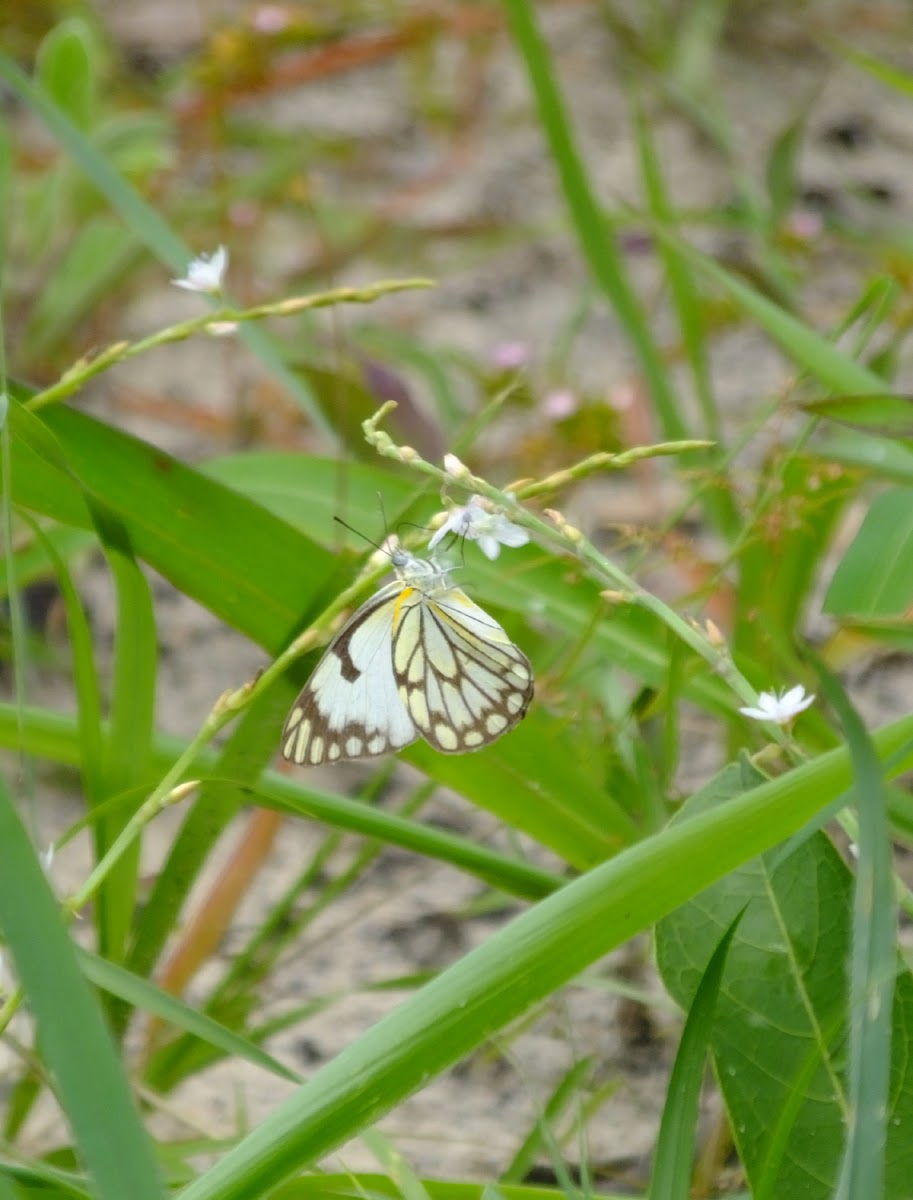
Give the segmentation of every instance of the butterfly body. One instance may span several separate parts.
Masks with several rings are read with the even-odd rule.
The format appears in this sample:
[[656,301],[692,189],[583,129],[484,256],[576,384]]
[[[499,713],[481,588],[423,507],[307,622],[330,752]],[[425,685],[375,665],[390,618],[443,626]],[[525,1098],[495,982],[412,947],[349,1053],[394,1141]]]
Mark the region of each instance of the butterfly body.
[[524,716],[534,692],[531,665],[499,624],[451,582],[448,571],[436,563],[397,549],[391,556],[397,577],[360,607],[330,644],[292,708],[282,736],[282,753],[286,758],[303,766],[375,756],[400,748],[421,737],[442,753],[461,753],[481,748],[511,729]]

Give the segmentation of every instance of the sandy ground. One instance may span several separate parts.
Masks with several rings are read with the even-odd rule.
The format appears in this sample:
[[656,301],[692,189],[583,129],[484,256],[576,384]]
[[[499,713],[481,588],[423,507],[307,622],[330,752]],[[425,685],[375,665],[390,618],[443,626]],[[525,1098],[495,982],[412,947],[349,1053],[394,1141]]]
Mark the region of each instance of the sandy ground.
[[[245,112],[284,130],[324,131],[365,138],[365,161],[358,166],[317,168],[313,174],[325,200],[343,196],[357,174],[360,203],[382,203],[440,168],[444,181],[409,199],[410,220],[429,232],[400,259],[363,259],[337,273],[333,283],[363,282],[377,276],[433,273],[441,281],[436,293],[387,301],[377,313],[434,346],[485,358],[500,341],[548,346],[579,298],[585,274],[562,219],[562,206],[532,113],[526,78],[503,36],[479,69],[484,100],[478,127],[454,164],[451,144],[417,116],[405,66],[398,59],[249,104]],[[647,945],[638,942],[600,969],[603,986],[582,983],[568,990],[535,1021],[428,1086],[389,1117],[382,1127],[419,1172],[491,1179],[510,1159],[559,1079],[580,1054],[594,1057],[594,1083],[609,1093],[587,1134],[587,1155],[612,1175],[641,1180],[662,1105],[677,1021],[661,1000],[648,1018],[617,999],[603,983],[617,974],[654,990]],[[871,232],[913,216],[909,169],[913,106],[817,51],[815,33],[826,27],[875,49],[889,37],[900,6],[876,10],[821,3],[793,16],[791,5],[767,6],[765,18],[744,15],[719,55],[716,77],[745,171],[760,181],[771,141],[807,104],[810,110],[800,163],[811,215],[825,201]],[[402,997],[358,991],[370,981],[446,965],[488,936],[497,919],[460,915],[481,889],[454,871],[391,851],[380,858],[352,892],[320,917],[276,971],[264,1016],[337,991],[348,997],[269,1043],[269,1050],[306,1074],[344,1047]],[[85,404],[190,460],[230,450],[233,413],[257,394],[259,367],[240,345],[201,339],[139,361],[101,381]],[[606,202],[639,201],[638,169],[612,41],[593,4],[550,5],[545,22],[587,162]],[[156,579],[162,650],[158,714],[161,729],[190,736],[223,688],[240,683],[262,665],[263,655]],[[192,1127],[217,1135],[258,1123],[288,1091],[286,1084],[234,1062],[207,1071],[176,1094],[170,1108]],[[98,5],[106,25],[123,48],[171,61],[195,50],[203,21],[215,22],[223,8],[163,1]],[[754,329],[724,332],[714,347],[715,386],[733,426],[779,392],[788,376],[782,359]],[[730,180],[708,143],[672,108],[657,106],[653,123],[672,192],[681,206],[720,206],[729,198]],[[287,212],[240,236],[236,260],[257,296],[280,295],[313,258],[317,244],[305,218]],[[613,317],[597,302],[575,346],[569,384],[613,399],[629,387],[634,365]],[[325,832],[303,822],[289,822],[220,954],[223,964],[320,844]],[[812,313],[825,328],[859,295],[861,266],[851,255],[817,254],[807,292]],[[195,310],[195,298],[178,295],[151,267],[109,336],[135,336]],[[494,218],[542,231],[490,255],[469,255],[435,230]],[[636,519],[643,497],[623,483],[568,504],[570,515],[592,527],[604,519]],[[78,815],[71,778],[42,775],[37,837],[47,841]],[[111,603],[103,569],[91,563],[80,580],[96,621],[100,657],[111,654]],[[208,433],[124,403],[125,395],[177,399],[189,410],[223,419]],[[629,258],[636,280],[653,307],[661,339],[675,336],[649,253]],[[487,835],[490,821],[453,797],[438,797],[429,813],[462,831]],[[45,667],[33,683],[32,701],[70,706],[69,688],[59,671]],[[61,891],[85,877],[87,849],[77,843],[60,854],[53,871]],[[172,812],[150,828],[144,849],[146,869],[155,871],[180,816]],[[869,715],[880,720],[909,707],[902,688],[887,686],[871,700]],[[456,88],[467,66],[457,53],[442,58],[440,89]],[[354,1169],[373,1165],[367,1149],[353,1144],[336,1159]],[[30,1127],[35,1140],[49,1135],[54,1118],[47,1112]],[[712,765],[694,758],[691,783],[705,778]],[[835,129],[863,130],[854,145],[834,135]],[[243,837],[244,817],[229,836]],[[572,1138],[568,1158],[581,1152]]]

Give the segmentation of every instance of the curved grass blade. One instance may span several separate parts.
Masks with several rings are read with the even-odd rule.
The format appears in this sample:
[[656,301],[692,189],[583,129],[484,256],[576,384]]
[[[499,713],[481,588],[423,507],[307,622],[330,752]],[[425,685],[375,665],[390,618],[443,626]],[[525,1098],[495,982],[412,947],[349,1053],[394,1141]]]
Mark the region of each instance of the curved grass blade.
[[846,775],[847,755],[829,755],[716,808],[676,824],[614,857],[522,914],[388,1015],[324,1068],[183,1193],[182,1200],[250,1200],[310,1164],[370,1124],[449,1065],[463,1057],[504,1024],[520,1015],[612,948],[665,915],[715,881],[801,828],[821,807],[826,797],[809,783],[809,770],[820,772],[823,759]]
[[0,781],[0,921],[30,1007],[36,1018],[44,1058],[55,1077],[59,1096],[77,1139],[79,1150],[97,1186],[98,1200],[163,1200],[165,1193],[151,1144],[143,1130],[123,1071],[92,995],[79,969],[55,901],[15,809],[5,781]]
[[638,355],[665,437],[670,440],[689,437],[689,433],[667,371],[650,329],[650,324],[631,283],[612,231],[595,198],[578,151],[571,134],[572,126],[558,89],[545,42],[538,27],[534,7],[525,0],[504,0],[514,39],[524,63],[537,104],[542,129],[548,141],[581,250],[596,282],[608,298]]
[[163,991],[147,980],[99,956],[77,947],[77,960],[84,975],[92,983],[122,1001],[131,1008],[151,1014],[231,1056],[246,1060],[272,1074],[293,1082],[301,1082],[300,1076],[279,1062],[256,1045],[183,1001]]
[[[563,885],[564,880],[556,874],[476,845],[470,840],[349,799],[305,787],[276,772],[266,771],[245,791],[249,800],[380,840],[451,864],[512,895],[536,900]],[[0,744],[65,764],[78,765],[79,745],[74,717],[27,707],[22,714],[21,733],[15,706],[0,703]],[[150,787],[180,754],[185,745],[177,738],[158,734],[153,744]],[[209,751],[199,757],[194,768],[205,778],[212,779],[217,759],[216,751]]]
[[[892,1027],[904,1002],[909,1010],[913,981],[906,972],[898,989],[898,1005],[894,1005],[895,979],[898,970],[897,933],[897,906],[893,883],[890,835],[887,817],[887,791],[883,770],[864,727],[836,679],[818,664],[822,692],[838,714],[852,759],[855,779],[853,796],[858,816],[858,858],[855,879],[849,1001],[849,1063],[847,1089],[849,1119],[846,1144],[835,1200],[894,1194],[893,1187],[885,1192],[889,1113],[893,1128],[900,1123],[901,1090],[897,1076],[892,1080]],[[898,1063],[901,1055],[910,1056],[909,1032],[902,1026],[896,1029],[894,1049]],[[903,1090],[909,1094],[905,1107],[910,1113],[910,1080],[905,1079]],[[896,1163],[891,1177],[897,1182]],[[896,1158],[896,1136],[892,1140]]]
[[648,1194],[651,1200],[687,1200],[691,1193],[691,1181],[695,1155],[696,1133],[700,1097],[715,1011],[729,949],[743,915],[740,911],[723,935],[704,972],[688,1013],[668,1086]]
[[[129,535],[122,522],[92,497],[87,504],[105,551],[115,588],[116,616],[113,678],[109,721],[104,760],[104,791],[96,802],[134,790],[147,776],[153,726],[158,646],[151,590],[134,557]],[[138,841],[110,872],[96,894],[95,916],[101,954],[118,961],[122,956],[136,905],[140,846]],[[115,841],[132,812],[121,808],[94,823],[96,854],[99,861]],[[127,1013],[120,1009],[114,1024],[121,1028],[127,1019]],[[144,798],[139,791],[135,806]]]

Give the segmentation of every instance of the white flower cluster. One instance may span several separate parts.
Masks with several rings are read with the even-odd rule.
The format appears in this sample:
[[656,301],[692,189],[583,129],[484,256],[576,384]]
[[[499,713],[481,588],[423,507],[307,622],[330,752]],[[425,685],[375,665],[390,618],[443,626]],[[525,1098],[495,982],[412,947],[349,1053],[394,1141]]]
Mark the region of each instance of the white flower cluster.
[[428,547],[433,550],[448,534],[478,542],[480,550],[491,560],[496,559],[500,553],[501,546],[519,547],[528,543],[529,535],[519,526],[512,522],[502,513],[488,511],[481,496],[472,496],[468,504],[452,509],[443,525],[433,534]]

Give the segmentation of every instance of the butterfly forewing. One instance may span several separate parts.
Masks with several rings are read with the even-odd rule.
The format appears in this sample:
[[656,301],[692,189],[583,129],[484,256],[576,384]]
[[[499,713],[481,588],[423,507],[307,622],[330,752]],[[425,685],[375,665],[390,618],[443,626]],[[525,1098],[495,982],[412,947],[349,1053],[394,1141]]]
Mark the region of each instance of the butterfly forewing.
[[281,742],[283,756],[298,764],[311,765],[379,755],[405,746],[417,738],[418,732],[401,699],[392,666],[391,645],[394,611],[402,585],[396,583],[380,591],[358,610],[331,643],[292,708],[284,729]]
[[494,741],[521,720],[534,693],[531,665],[498,623],[469,599],[459,588],[439,587],[429,594],[416,590],[403,593],[397,606],[393,632],[393,668],[401,699],[421,734],[432,746],[446,754],[475,750]]

